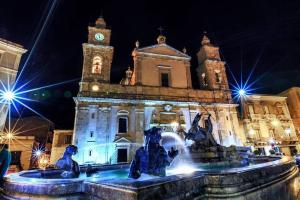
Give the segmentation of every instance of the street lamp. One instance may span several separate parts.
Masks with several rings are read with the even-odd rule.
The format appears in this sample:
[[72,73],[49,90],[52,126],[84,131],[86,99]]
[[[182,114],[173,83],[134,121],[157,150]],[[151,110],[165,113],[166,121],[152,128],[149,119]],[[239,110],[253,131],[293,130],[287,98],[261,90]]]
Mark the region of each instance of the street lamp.
[[15,93],[12,91],[2,91],[2,95],[1,93],[2,99],[3,99],[9,102],[10,102],[15,99]]
[[240,89],[238,92],[239,96],[242,97],[246,95],[246,91],[244,89]]

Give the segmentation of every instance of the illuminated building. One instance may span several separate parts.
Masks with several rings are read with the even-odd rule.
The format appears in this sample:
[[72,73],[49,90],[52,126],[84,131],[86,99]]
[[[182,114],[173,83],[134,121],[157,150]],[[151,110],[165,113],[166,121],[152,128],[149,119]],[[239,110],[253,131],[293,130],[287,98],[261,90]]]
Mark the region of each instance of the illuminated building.
[[227,146],[234,144],[241,144],[245,139],[241,133],[236,110],[237,104],[233,104],[225,70],[225,63],[220,59],[219,48],[213,45],[205,34],[202,40],[202,46],[197,54],[198,62],[197,73],[201,88],[193,90],[191,76],[191,57],[187,55],[186,50],[180,51],[175,49],[167,44],[165,35],[160,34],[155,45],[144,47],[137,41],[132,52],[133,66],[126,71],[125,78],[121,80],[120,84],[115,84],[110,82],[112,60],[115,47],[110,46],[111,29],[106,28],[105,20],[101,17],[97,19],[95,26],[88,27],[88,43],[83,43],[83,52],[84,60],[79,92],[75,98],[76,108],[73,143],[78,146],[79,151],[76,157],[79,164],[88,163],[114,163],[129,162],[136,149],[143,144],[143,131],[153,126],[158,126],[164,128],[166,132],[172,132],[181,129],[188,130],[196,113],[205,113],[205,118],[211,113],[214,125],[214,138],[220,143]]
[[299,152],[299,144],[298,140],[289,110],[286,103],[286,97],[272,95],[263,95],[255,94],[249,95],[243,99],[242,104],[244,130],[247,140],[248,141],[244,144],[252,146],[256,149],[260,150],[261,154],[269,154],[269,150],[274,148],[279,151],[284,153],[286,155],[291,155],[295,149]]
[[287,97],[287,103],[295,128],[299,139],[300,135],[300,87],[293,87],[279,94],[280,95]]
[[[0,91],[4,91],[4,87],[7,88],[11,88],[13,85],[15,81],[18,70],[21,57],[26,51],[22,46],[17,44],[0,38],[0,83],[1,81],[0,87]],[[7,102],[2,100],[5,99],[9,99],[13,96],[12,95],[11,93],[5,93],[1,92],[1,94],[5,96],[4,97],[0,102],[0,133],[3,129],[5,124],[8,109]]]
[[53,140],[52,145],[51,151],[50,162],[51,164],[55,164],[56,161],[60,158],[61,158],[65,150],[68,145],[72,144],[72,142],[73,130],[54,130]]
[[4,140],[2,140],[2,144],[3,143],[9,144],[9,148],[12,154],[12,160],[11,165],[13,165],[11,168],[15,166],[22,169],[27,170],[25,169],[33,168],[38,166],[38,161],[35,155],[33,155],[36,149],[40,149],[46,154],[50,154],[51,150],[51,145],[53,136],[53,132],[54,124],[48,120],[35,116],[25,117],[21,119],[12,118],[10,119],[11,125],[11,137],[6,137],[10,135],[8,132],[8,120],[7,120],[5,129],[4,134]]

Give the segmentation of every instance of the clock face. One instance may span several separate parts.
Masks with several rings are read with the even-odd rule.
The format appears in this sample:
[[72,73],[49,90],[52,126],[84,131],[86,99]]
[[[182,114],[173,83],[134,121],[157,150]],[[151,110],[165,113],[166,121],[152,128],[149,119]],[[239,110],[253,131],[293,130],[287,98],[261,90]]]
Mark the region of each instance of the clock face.
[[95,39],[98,41],[103,41],[104,39],[104,35],[101,33],[96,33],[95,35]]

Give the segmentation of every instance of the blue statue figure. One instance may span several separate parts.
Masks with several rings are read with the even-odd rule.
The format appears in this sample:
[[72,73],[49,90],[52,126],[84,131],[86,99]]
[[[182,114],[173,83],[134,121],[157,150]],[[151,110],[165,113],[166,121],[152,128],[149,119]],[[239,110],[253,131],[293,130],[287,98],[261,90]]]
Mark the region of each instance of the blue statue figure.
[[160,145],[161,135],[162,129],[154,127],[144,132],[145,138],[145,146],[141,147],[137,150],[134,158],[131,163],[129,177],[136,179],[140,177],[142,173],[158,176],[166,176],[166,167],[170,165],[173,160],[178,154],[178,150],[176,150],[172,147],[170,151],[166,152],[163,146]]
[[9,167],[11,160],[11,154],[9,150],[8,149],[8,144],[3,144],[0,148],[1,148],[0,151],[1,149],[0,156],[0,186],[1,188],[3,184],[3,180],[4,176],[6,173]]
[[185,139],[193,140],[195,143],[199,145],[201,142],[201,145],[202,147],[219,146],[215,140],[212,134],[213,127],[211,121],[211,116],[209,113],[208,119],[204,122],[206,123],[205,126],[207,128],[200,127],[198,124],[202,116],[202,112],[201,114],[198,113],[195,117],[192,123],[192,125],[188,133],[184,133],[185,135]]
[[62,177],[67,178],[75,178],[79,176],[80,172],[79,166],[77,162],[72,159],[72,155],[75,155],[78,151],[78,150],[77,146],[73,145],[69,145],[66,149],[62,157],[56,162],[55,167],[64,171],[61,174]]

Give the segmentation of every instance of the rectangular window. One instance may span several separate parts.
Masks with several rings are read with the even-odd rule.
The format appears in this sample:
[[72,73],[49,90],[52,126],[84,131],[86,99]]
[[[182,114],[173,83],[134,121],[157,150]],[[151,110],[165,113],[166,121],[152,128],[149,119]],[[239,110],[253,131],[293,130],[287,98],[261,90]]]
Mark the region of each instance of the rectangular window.
[[64,144],[71,144],[72,140],[72,135],[66,135],[64,138]]
[[3,53],[1,57],[2,57],[1,61],[1,65],[6,67],[13,68],[17,57],[17,55],[10,53],[6,52],[4,53]]
[[265,114],[269,114],[269,111],[268,106],[264,106],[264,110]]
[[127,133],[127,118],[123,117],[121,117],[119,118],[118,131],[120,133]]
[[94,134],[94,131],[90,131],[90,137],[92,138]]
[[94,119],[95,117],[95,113],[92,113],[91,118]]
[[250,114],[254,114],[254,110],[253,105],[249,105],[249,112]]
[[169,87],[169,74],[167,73],[161,73],[161,86],[164,87]]

